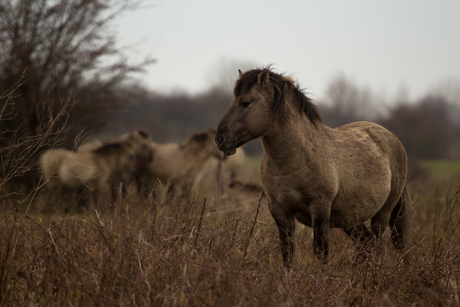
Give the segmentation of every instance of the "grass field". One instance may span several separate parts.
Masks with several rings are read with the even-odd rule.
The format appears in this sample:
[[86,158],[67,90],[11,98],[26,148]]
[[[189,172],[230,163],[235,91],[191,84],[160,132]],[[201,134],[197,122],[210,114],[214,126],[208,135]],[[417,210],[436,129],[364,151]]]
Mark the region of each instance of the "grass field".
[[[283,267],[278,238],[278,231],[268,211],[266,198],[260,199],[260,194],[241,191],[229,191],[221,197],[211,190],[191,199],[177,199],[161,201],[144,201],[131,194],[112,211],[107,204],[99,207],[98,214],[75,208],[70,198],[59,197],[47,198],[39,193],[32,199],[4,198],[0,218],[0,304],[4,306],[459,306],[460,260],[459,197],[460,177],[460,162],[435,161],[421,163],[419,168],[407,180],[412,202],[408,212],[410,221],[408,247],[401,255],[390,246],[387,232],[382,244],[367,252],[365,257],[358,255],[355,244],[338,229],[330,231],[330,260],[328,265],[321,265],[312,252],[312,229],[298,225],[294,239],[297,247],[293,268],[289,271]],[[248,179],[258,181],[258,167],[261,159],[251,158]]]
[[448,176],[460,173],[460,161],[433,160],[435,161],[424,161],[420,163],[420,167],[428,171],[439,175],[440,174]]

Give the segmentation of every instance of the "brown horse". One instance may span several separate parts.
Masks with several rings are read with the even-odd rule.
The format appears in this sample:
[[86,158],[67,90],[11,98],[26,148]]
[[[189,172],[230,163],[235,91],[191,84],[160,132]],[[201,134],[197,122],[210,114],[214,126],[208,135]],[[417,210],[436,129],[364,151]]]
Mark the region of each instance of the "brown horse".
[[179,188],[184,195],[187,195],[190,191],[197,175],[207,160],[212,156],[223,156],[214,144],[215,128],[204,131],[196,132],[188,136],[186,141],[183,144],[171,143],[160,144],[155,142],[151,142],[151,147],[153,151],[153,161],[140,171],[138,179],[138,188],[141,190],[148,186],[153,186],[158,180],[168,187],[167,195],[172,196],[173,189]]
[[[296,220],[314,229],[313,245],[315,254],[326,264],[328,253],[328,228],[333,227],[341,228],[354,240],[366,242],[374,237],[380,238],[388,224],[392,231],[391,241],[396,248],[402,249],[404,245],[405,220],[404,216],[405,208],[407,160],[403,145],[392,133],[377,124],[369,122],[355,122],[332,130],[324,124],[316,107],[291,78],[275,73],[268,68],[251,70],[241,75],[235,85],[233,100],[218,127],[215,142],[219,149],[228,155],[235,153],[236,148],[256,138],[261,137],[264,153],[261,168],[261,175],[264,188],[270,200],[269,209],[279,229],[282,253],[285,266],[290,267],[294,253],[293,237]],[[363,222],[371,219],[371,233]]]
[[[124,141],[117,141],[107,143],[92,150],[92,151],[80,153],[60,148],[46,150],[40,157],[40,167],[44,177],[49,186],[58,185],[70,190],[76,190],[79,194],[86,189],[93,191],[93,196],[96,197],[98,192],[104,188],[117,186],[122,182],[124,186],[132,179],[136,169],[136,155],[132,143]],[[95,199],[95,205],[97,205],[97,200]]]
[[[130,145],[135,155],[135,176],[137,177],[139,172],[141,172],[153,160],[153,151],[151,147],[151,134],[145,129],[136,129],[121,135],[111,142],[122,142]],[[78,153],[87,153],[96,150],[106,144],[101,141],[96,140],[83,143],[77,150]],[[124,180],[118,181],[114,180],[115,184],[111,187],[114,200],[121,181],[125,182],[122,187],[123,194],[126,194],[126,183],[130,181]],[[127,175],[122,173],[114,173],[112,177],[115,178],[121,178]]]

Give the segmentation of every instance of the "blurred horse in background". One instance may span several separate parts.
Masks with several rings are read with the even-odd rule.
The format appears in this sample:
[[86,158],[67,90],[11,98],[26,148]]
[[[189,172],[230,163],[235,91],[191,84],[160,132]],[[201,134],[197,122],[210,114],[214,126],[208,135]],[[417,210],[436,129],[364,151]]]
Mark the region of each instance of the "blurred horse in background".
[[154,192],[153,196],[156,197],[156,193],[153,189],[158,181],[167,188],[166,197],[173,197],[174,191],[178,192],[184,196],[189,196],[197,175],[207,160],[212,156],[222,160],[222,154],[214,145],[215,128],[202,131],[193,133],[187,137],[186,141],[180,144],[174,143],[168,143],[160,144],[155,142],[151,142],[151,147],[153,151],[153,161],[140,170],[137,177],[138,190],[148,194]]
[[75,152],[61,148],[51,149],[44,152],[40,157],[40,167],[44,178],[47,182],[48,187],[57,186],[61,186],[68,190],[75,190],[79,194],[88,189],[94,191],[93,196],[95,200],[99,191],[110,188],[112,195],[112,201],[115,201],[117,195],[121,184],[123,194],[126,194],[126,188],[129,183],[133,181],[139,169],[152,161],[153,153],[150,144],[150,133],[144,129],[138,129],[122,135],[117,139],[105,143],[100,141],[94,141],[85,143],[81,146]]
[[96,141],[89,141],[84,143],[80,146],[77,148],[76,152],[81,153],[87,153],[92,151],[95,150],[105,144],[103,142],[99,140],[94,140]]
[[47,183],[48,187],[60,186],[68,190],[75,190],[79,196],[86,190],[91,191],[94,201],[94,206],[97,207],[97,197],[99,192],[109,187],[114,187],[120,184],[126,185],[131,181],[136,171],[136,158],[131,144],[127,142],[116,141],[107,143],[88,152],[80,153],[60,148],[46,150],[40,157],[40,167],[44,178]]
[[247,185],[256,185],[253,176],[253,170],[242,147],[238,149],[234,155],[221,157],[217,159],[213,156],[207,161],[197,176],[194,184],[194,188],[204,193],[212,191],[217,192],[217,195],[222,196],[226,195],[229,189],[240,188]]
[[[151,141],[151,136],[150,132],[145,129],[137,129],[132,131],[125,133],[121,135],[117,138],[111,141],[119,141],[126,142],[131,144],[136,155],[137,162],[140,168],[141,167],[146,164],[150,163],[153,158],[153,152],[150,145]],[[94,150],[104,145],[104,142],[97,140],[92,140],[84,143],[77,148],[77,152],[82,153],[89,152]]]

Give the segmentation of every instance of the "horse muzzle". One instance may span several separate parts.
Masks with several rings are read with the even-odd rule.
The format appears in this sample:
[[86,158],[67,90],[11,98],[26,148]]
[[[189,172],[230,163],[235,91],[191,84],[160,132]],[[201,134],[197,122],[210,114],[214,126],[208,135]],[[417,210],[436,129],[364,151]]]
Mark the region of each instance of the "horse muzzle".
[[236,141],[234,140],[229,140],[229,139],[226,135],[225,131],[219,131],[222,129],[218,129],[218,130],[215,136],[214,142],[218,149],[223,152],[226,156],[233,155],[236,151]]

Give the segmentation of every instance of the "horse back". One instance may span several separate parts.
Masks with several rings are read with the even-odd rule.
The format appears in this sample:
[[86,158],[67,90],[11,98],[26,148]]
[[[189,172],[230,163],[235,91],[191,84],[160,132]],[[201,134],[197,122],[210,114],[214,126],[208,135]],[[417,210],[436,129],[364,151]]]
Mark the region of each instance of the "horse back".
[[[362,121],[348,124],[335,129],[339,133],[338,136],[340,139],[340,147],[347,151],[361,151],[360,155],[353,156],[353,158],[364,159],[373,159],[381,157],[387,158],[392,167],[396,167],[400,168],[407,163],[407,159],[405,150],[402,144],[395,135],[380,125],[370,122]],[[366,163],[362,161],[367,166],[372,169],[372,162],[371,160]],[[339,144],[337,140],[335,143]]]

